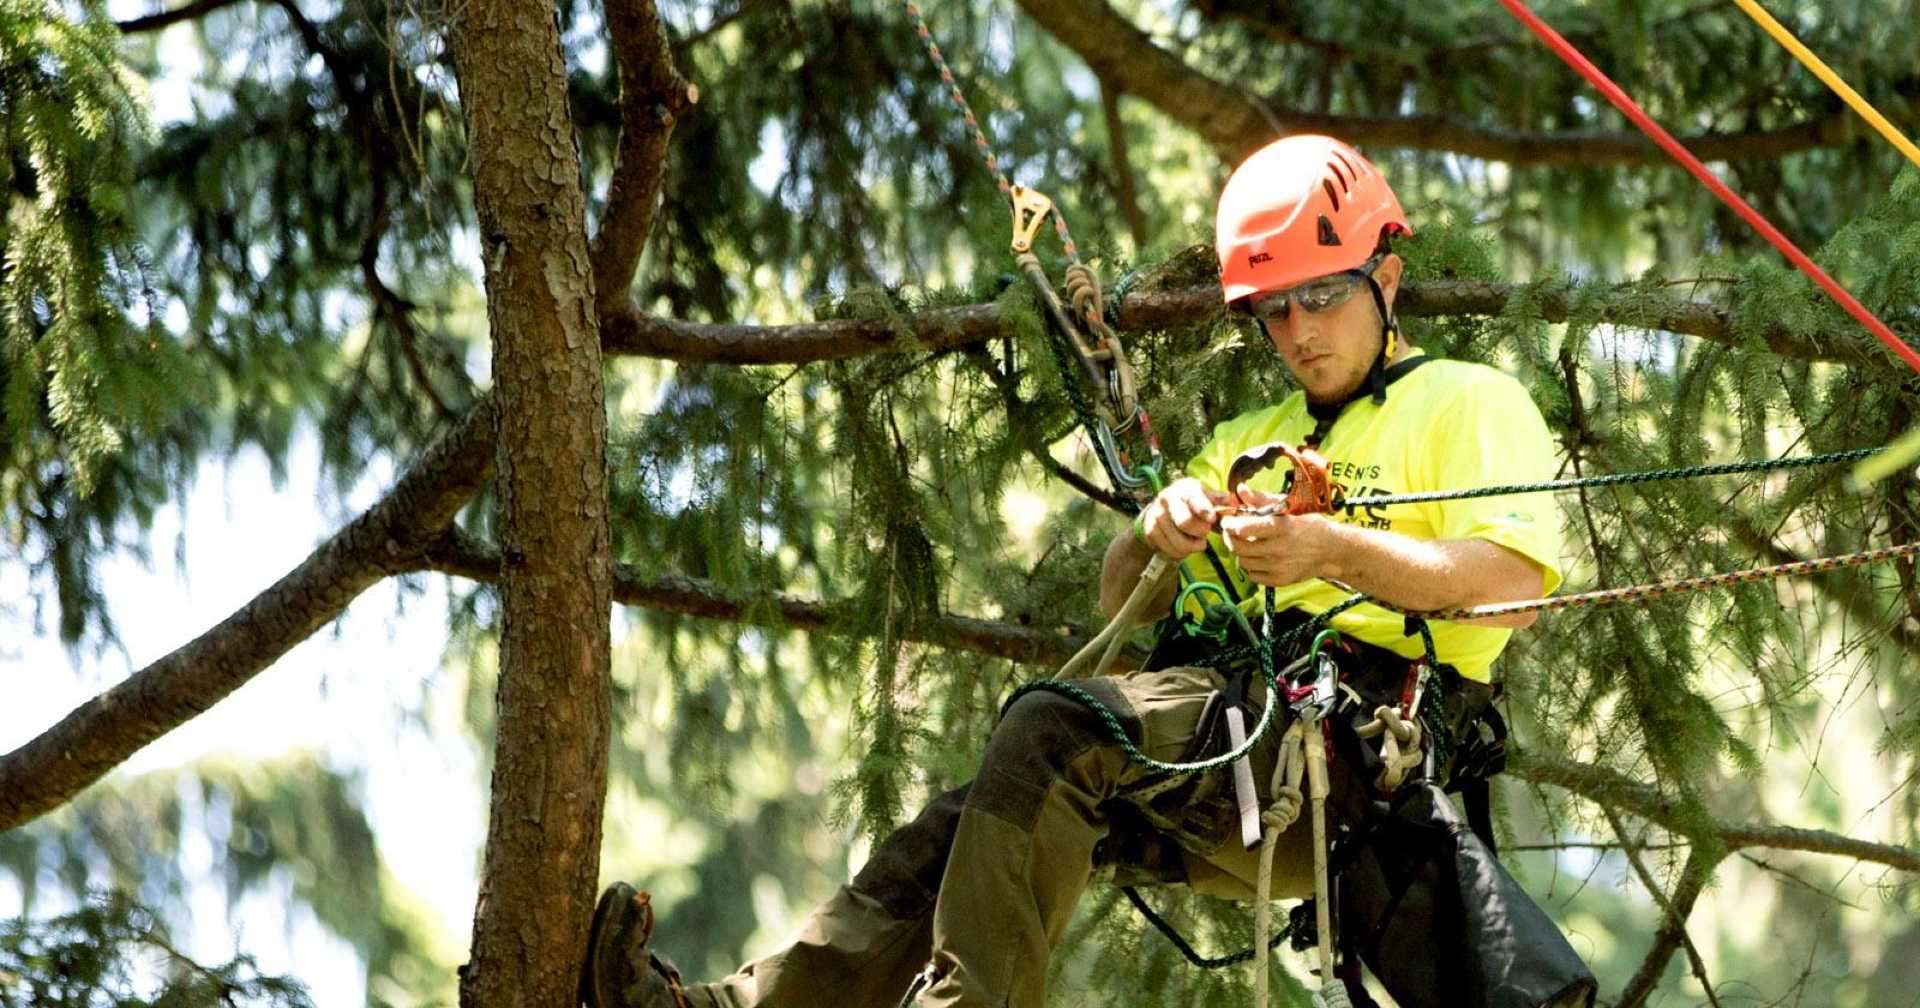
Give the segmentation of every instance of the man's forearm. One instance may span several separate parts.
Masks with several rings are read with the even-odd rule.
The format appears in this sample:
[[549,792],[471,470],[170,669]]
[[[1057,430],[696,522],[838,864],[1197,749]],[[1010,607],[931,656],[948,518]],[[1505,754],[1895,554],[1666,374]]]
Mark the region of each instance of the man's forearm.
[[[1387,531],[1367,529],[1329,522],[1331,546],[1323,566],[1324,575],[1406,610],[1429,611],[1532,598],[1544,587],[1542,571],[1532,561],[1504,547],[1480,540],[1422,540]],[[1532,614],[1476,621],[1480,625],[1521,628],[1532,624]]]

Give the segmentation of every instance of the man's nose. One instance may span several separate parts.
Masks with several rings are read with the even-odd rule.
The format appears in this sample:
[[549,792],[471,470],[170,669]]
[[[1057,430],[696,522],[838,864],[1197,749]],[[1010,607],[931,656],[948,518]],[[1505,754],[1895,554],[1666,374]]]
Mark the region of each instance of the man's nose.
[[1288,323],[1291,329],[1291,335],[1294,343],[1303,348],[1315,345],[1324,337],[1326,330],[1323,316],[1303,311],[1295,304],[1289,314]]

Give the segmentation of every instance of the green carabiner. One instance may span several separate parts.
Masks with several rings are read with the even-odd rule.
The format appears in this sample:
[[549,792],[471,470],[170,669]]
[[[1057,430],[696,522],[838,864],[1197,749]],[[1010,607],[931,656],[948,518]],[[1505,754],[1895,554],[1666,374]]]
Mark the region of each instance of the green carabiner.
[[[1214,582],[1196,579],[1184,586],[1174,598],[1173,607],[1185,631],[1191,635],[1206,637],[1217,642],[1224,641],[1229,628],[1229,622],[1223,620],[1216,626],[1209,626],[1213,622],[1205,615],[1195,619],[1186,614],[1186,603],[1195,596],[1211,592],[1220,600],[1220,604],[1232,607],[1232,600],[1222,587]],[[1197,603],[1203,614],[1210,613],[1210,607],[1203,603]]]

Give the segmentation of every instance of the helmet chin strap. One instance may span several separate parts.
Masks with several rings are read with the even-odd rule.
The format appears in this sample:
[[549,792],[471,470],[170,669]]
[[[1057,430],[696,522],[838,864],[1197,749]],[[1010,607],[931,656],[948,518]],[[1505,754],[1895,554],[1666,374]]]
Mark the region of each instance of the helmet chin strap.
[[1383,292],[1375,279],[1369,274],[1366,280],[1383,325],[1381,351],[1372,364],[1364,382],[1376,406],[1385,403],[1387,383],[1384,370],[1398,348],[1399,336],[1396,322],[1389,311]]

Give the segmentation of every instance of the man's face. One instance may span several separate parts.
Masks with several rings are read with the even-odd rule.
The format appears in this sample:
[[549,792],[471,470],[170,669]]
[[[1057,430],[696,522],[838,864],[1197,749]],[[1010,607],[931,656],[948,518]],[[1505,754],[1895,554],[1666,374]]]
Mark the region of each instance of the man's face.
[[[1340,401],[1359,389],[1381,348],[1382,320],[1364,279],[1352,278],[1353,288],[1345,301],[1319,312],[1304,310],[1299,298],[1290,298],[1283,318],[1277,310],[1266,311],[1263,323],[1268,336],[1290,371],[1313,401]],[[1373,274],[1390,308],[1393,303],[1402,269],[1400,258],[1390,253],[1380,260]],[[1338,280],[1314,282],[1338,286]]]

